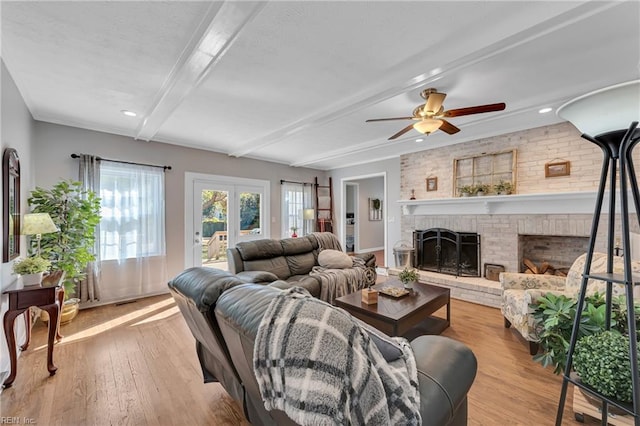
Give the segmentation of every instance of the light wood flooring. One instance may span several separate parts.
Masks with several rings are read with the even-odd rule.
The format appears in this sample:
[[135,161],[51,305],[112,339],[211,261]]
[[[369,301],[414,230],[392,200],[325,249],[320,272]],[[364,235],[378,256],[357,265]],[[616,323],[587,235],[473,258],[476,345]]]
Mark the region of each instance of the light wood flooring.
[[[100,307],[81,311],[75,320],[61,329],[65,337],[55,348],[54,361],[58,368],[57,375],[49,377],[46,367],[46,326],[40,322],[36,323],[30,348],[19,357],[17,377],[13,386],[1,392],[1,416],[30,420],[41,425],[245,425],[240,409],[217,383],[203,384],[192,336],[171,297],[166,295],[143,299],[133,303]],[[503,321],[498,309],[452,299],[452,326],[442,334],[467,344],[474,351],[479,363],[478,374],[469,395],[469,425],[550,425],[554,423],[561,381],[553,372],[531,361],[527,346],[515,331],[503,328]],[[570,390],[565,412],[564,425],[578,425],[572,416]],[[599,424],[591,419],[587,424]]]

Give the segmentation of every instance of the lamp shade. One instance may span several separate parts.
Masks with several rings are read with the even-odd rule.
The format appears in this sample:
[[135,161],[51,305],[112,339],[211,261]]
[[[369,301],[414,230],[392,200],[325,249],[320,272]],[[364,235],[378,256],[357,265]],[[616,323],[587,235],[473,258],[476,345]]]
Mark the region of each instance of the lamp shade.
[[556,112],[557,116],[570,122],[581,132],[593,137],[608,132],[627,129],[632,121],[640,121],[640,80],[628,81],[591,92],[574,99],[561,106]]
[[313,209],[304,209],[303,212],[303,219],[306,220],[313,220],[315,217],[315,210]]
[[425,134],[429,134],[438,129],[443,124],[443,120],[426,118],[414,124],[413,128],[419,132]]
[[60,231],[59,230],[48,213],[33,213],[29,214],[25,214],[22,223],[21,235],[33,235],[51,233]]

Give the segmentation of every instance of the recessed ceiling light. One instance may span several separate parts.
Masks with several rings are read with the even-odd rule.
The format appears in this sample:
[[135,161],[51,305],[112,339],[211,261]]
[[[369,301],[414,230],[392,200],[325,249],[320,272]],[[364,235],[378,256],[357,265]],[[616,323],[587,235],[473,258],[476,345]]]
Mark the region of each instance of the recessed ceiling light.
[[545,107],[547,108],[543,108],[539,110],[539,113],[543,114],[546,113],[551,112],[553,109],[549,107]]
[[416,142],[422,142],[425,140],[423,138],[419,138],[414,141]]
[[121,110],[121,113],[127,116],[132,117],[136,117],[137,115],[136,113],[128,110]]

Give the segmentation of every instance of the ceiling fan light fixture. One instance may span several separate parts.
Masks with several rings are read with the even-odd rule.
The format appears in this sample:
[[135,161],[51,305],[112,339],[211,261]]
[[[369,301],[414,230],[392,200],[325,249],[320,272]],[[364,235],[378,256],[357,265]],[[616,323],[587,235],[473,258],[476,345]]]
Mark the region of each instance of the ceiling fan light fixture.
[[412,125],[414,129],[419,132],[427,135],[439,129],[443,122],[442,120],[436,119],[424,119]]

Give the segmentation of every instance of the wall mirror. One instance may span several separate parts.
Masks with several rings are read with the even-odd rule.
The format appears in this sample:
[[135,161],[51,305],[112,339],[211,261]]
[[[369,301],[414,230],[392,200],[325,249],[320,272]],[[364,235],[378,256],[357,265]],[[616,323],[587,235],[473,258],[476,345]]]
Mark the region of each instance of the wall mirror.
[[20,250],[20,166],[16,149],[8,148],[4,151],[2,163],[3,185],[3,264],[19,256]]

